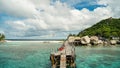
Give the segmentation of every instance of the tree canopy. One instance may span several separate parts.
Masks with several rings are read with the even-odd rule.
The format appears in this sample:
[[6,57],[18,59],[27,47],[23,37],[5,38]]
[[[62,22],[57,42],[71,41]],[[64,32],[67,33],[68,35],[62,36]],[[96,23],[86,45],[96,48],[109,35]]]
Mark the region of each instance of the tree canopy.
[[5,40],[5,35],[1,33],[0,34],[0,41],[3,40]]

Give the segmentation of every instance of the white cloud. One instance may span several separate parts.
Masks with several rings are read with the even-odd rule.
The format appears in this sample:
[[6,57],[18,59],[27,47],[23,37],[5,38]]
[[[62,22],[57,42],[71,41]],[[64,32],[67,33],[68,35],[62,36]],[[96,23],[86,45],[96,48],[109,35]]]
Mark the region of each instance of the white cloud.
[[0,11],[1,13],[5,13],[9,15],[12,15],[18,17],[33,17],[33,13],[34,14],[39,12],[37,11],[35,5],[31,2],[28,0],[0,0]]
[[[78,32],[81,30],[91,26],[92,25],[101,20],[112,16],[115,17],[119,17],[119,11],[120,11],[118,2],[120,1],[116,0],[117,1],[109,0],[100,0],[96,3],[98,4],[107,5],[106,7],[99,7],[93,10],[94,11],[89,11],[88,9],[84,8],[82,10],[78,10],[70,7],[65,3],[61,3],[60,1],[53,2],[55,3],[51,5],[51,1],[49,0],[23,0],[10,0],[12,1],[6,0],[0,0],[0,13],[5,13],[9,15],[14,16],[19,18],[20,17],[25,17],[25,19],[15,20],[11,20],[5,21],[7,26],[11,29],[11,32],[5,28],[2,27],[2,29],[7,33],[8,31],[9,34],[14,36],[14,34],[19,37],[20,36],[27,36],[31,37],[35,36],[35,38],[38,37],[36,38],[42,37],[42,38],[46,36],[47,37],[52,37],[65,36],[73,31],[79,30]],[[66,32],[67,30],[68,32]],[[71,32],[69,32],[70,30]]]
[[19,21],[10,21],[12,22],[9,21],[5,23],[10,26],[15,26],[10,28],[12,28],[18,30],[26,30],[27,28],[25,24],[23,23],[25,22]]
[[120,4],[120,0],[99,0],[98,3],[99,4],[106,5],[108,9],[109,8],[110,9],[112,14],[113,14],[112,17],[116,17],[119,18],[120,16],[120,6],[119,8]]

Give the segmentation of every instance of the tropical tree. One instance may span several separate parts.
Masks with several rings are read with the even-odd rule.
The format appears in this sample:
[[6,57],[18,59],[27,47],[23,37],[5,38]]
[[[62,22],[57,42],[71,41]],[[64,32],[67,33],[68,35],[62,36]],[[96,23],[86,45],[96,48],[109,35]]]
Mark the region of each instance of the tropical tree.
[[5,40],[5,35],[1,33],[0,34],[0,41],[3,40]]

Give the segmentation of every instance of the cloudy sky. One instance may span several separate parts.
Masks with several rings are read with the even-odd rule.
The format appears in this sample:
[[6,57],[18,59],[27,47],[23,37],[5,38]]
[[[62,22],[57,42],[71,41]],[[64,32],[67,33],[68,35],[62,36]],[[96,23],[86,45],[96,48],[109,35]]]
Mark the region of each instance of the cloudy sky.
[[66,38],[68,34],[72,33],[73,35],[74,33],[76,34],[82,30],[86,28],[91,26],[97,22],[98,22],[103,19],[104,19],[111,17],[118,18],[120,17],[120,0],[0,0],[0,33],[4,33],[5,34],[7,39],[9,38],[10,39],[26,39],[48,39],[48,38],[52,39],[56,39],[60,38],[61,39]]

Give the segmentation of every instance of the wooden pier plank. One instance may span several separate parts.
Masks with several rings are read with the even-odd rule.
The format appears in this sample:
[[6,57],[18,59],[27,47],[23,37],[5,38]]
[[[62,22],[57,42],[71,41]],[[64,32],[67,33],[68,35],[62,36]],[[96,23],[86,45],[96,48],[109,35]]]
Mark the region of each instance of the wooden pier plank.
[[66,55],[61,55],[60,64],[60,68],[66,68]]

